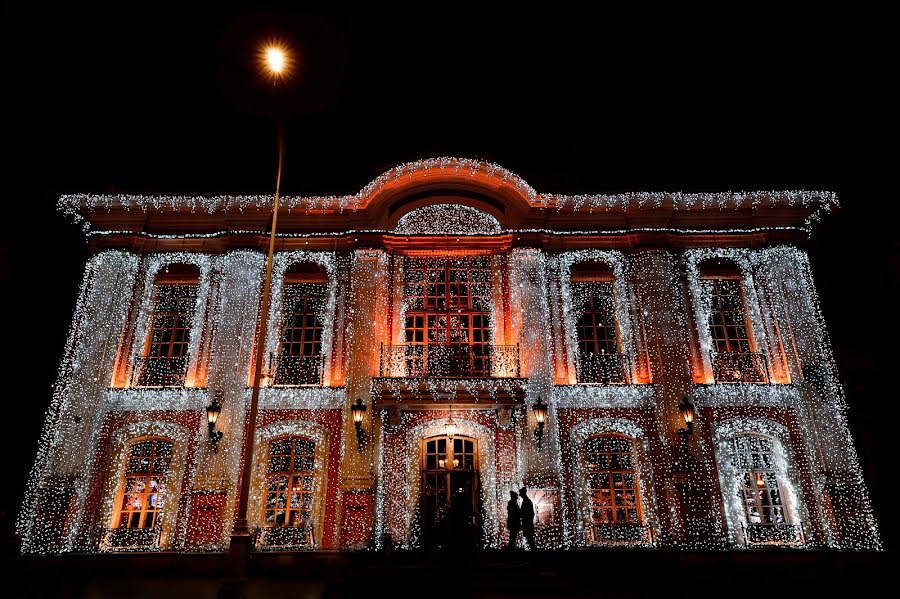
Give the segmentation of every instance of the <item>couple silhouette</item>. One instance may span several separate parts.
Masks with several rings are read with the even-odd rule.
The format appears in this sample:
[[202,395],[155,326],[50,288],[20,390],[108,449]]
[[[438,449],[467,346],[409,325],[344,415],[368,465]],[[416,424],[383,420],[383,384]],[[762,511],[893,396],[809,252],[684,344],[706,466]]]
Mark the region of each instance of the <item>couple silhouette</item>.
[[[527,495],[527,487],[522,487],[517,494],[515,491],[510,491],[510,499],[507,505],[507,528],[509,532],[509,549],[515,549],[519,531],[521,530],[530,550],[535,551],[536,549],[534,538],[534,517],[535,515],[533,503]],[[522,502],[520,507],[517,496],[521,496]]]

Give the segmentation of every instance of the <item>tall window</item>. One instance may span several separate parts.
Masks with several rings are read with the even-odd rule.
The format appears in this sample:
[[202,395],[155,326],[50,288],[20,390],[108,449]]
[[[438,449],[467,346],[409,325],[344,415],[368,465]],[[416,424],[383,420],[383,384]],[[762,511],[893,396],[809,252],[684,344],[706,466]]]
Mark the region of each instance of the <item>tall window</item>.
[[585,445],[588,483],[591,495],[591,519],[596,528],[611,525],[642,525],[642,519],[639,484],[636,472],[632,439],[621,435],[607,434],[589,438]]
[[576,370],[579,383],[627,383],[630,369],[625,357],[620,350],[615,312],[614,283],[612,272],[607,266],[593,262],[576,264],[572,271],[572,302],[575,309],[575,327],[579,352],[576,357]]
[[778,474],[775,463],[772,441],[764,437],[753,435],[735,437],[732,441],[733,465],[741,479],[740,492],[747,524],[773,524],[786,523],[786,518],[782,495],[778,482]]
[[749,333],[744,311],[744,305],[741,290],[741,283],[740,279],[724,278],[705,278],[703,282],[710,305],[710,317],[709,322],[711,338],[716,352],[748,353],[752,351]]
[[322,383],[322,338],[324,327],[323,316],[327,293],[327,283],[312,280],[308,277],[297,280],[298,273],[289,272],[285,282],[282,309],[282,324],[279,354],[270,358],[276,362],[269,367],[276,385],[315,385]]
[[128,448],[120,494],[121,498],[115,527],[122,529],[153,529],[159,527],[163,508],[163,500],[166,488],[166,478],[170,468],[173,445],[168,439],[149,438],[132,442]]
[[138,359],[134,372],[136,386],[183,386],[185,378],[191,330],[199,289],[199,270],[196,266],[184,265],[170,265],[165,272],[159,274],[154,284],[150,320],[150,330],[142,357]]
[[263,519],[265,527],[300,529],[304,538],[300,541],[289,544],[312,544],[312,518],[315,468],[315,443],[311,440],[301,437],[289,437],[274,440],[270,444]]
[[490,316],[492,296],[491,255],[449,258],[437,257],[406,257],[404,273],[404,298],[407,306],[405,325],[406,354],[410,376],[490,376],[491,327]]
[[705,276],[701,281],[709,306],[709,329],[713,353],[711,357],[716,381],[724,383],[742,383],[767,382],[768,378],[767,360],[764,354],[754,352],[754,345],[751,335],[751,328],[747,319],[741,279],[738,274],[727,276],[718,276],[714,274]]

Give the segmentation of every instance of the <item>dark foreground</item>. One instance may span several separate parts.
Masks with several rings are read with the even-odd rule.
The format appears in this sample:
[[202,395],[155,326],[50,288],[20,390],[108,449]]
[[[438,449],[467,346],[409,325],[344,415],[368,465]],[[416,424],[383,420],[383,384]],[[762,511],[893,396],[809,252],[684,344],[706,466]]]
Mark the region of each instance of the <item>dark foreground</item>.
[[[508,553],[494,550],[471,554],[362,553],[274,553],[254,555],[243,591],[245,597],[265,599],[335,597],[375,598],[416,597],[428,599],[436,597],[676,597],[737,599],[747,597],[820,597],[894,594],[895,583],[888,577],[895,561],[892,553],[817,551],[764,551],[694,552],[666,550],[574,550]],[[155,554],[77,555],[11,558],[5,578],[12,584],[0,596],[11,598],[111,598],[144,599],[215,598],[219,596],[224,560],[222,554]]]

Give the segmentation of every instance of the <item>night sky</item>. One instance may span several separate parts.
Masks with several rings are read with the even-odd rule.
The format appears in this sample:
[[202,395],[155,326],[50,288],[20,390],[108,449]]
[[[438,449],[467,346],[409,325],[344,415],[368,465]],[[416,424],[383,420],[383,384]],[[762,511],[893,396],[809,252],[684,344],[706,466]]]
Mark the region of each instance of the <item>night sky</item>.
[[201,193],[272,193],[276,153],[270,88],[255,79],[247,54],[253,43],[274,31],[290,37],[302,58],[295,84],[285,91],[290,103],[283,194],[351,194],[391,166],[417,158],[447,155],[484,158],[514,171],[539,191],[570,193],[683,190],[828,189],[838,192],[843,209],[817,226],[808,248],[850,409],[850,419],[886,542],[896,548],[897,515],[888,492],[895,474],[897,394],[887,375],[897,370],[895,309],[900,268],[893,193],[882,182],[895,167],[880,146],[888,140],[887,83],[877,36],[855,37],[850,18],[833,23],[732,21],[715,27],[705,17],[686,29],[613,14],[546,16],[530,21],[481,14],[470,6],[444,7],[442,18],[305,17],[286,13],[206,12],[158,7],[156,13],[127,9],[96,13],[3,5],[2,15],[3,205],[0,266],[5,342],[0,344],[8,407],[0,447],[4,475],[0,506],[7,522],[18,511],[71,318],[87,249],[81,232],[54,210],[59,194],[82,192]]

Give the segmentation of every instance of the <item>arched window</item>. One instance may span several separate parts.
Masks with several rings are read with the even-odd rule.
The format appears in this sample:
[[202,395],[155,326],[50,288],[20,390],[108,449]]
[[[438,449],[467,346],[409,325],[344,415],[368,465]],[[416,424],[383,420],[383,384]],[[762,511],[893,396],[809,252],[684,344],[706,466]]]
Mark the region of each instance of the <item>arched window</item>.
[[322,357],[322,339],[324,327],[324,313],[327,297],[327,275],[321,266],[308,263],[297,263],[286,272],[283,290],[281,334],[278,356],[270,356],[270,375],[273,379],[273,384],[278,386],[319,385],[322,381],[323,366]]
[[313,523],[315,466],[315,442],[303,437],[293,436],[279,438],[270,442],[266,478],[266,493],[263,508],[263,537],[260,544],[269,547],[294,547],[311,546],[315,544]]
[[629,382],[630,368],[626,357],[621,350],[615,306],[614,289],[615,283],[612,270],[604,264],[597,262],[584,262],[573,265],[571,273],[572,304],[575,310],[575,329],[577,337],[578,351],[575,362],[578,383],[620,384]]
[[783,486],[785,481],[784,460],[779,458],[774,441],[762,435],[741,435],[731,439],[732,464],[734,475],[738,477],[738,492],[743,513],[746,541],[751,544],[779,544],[800,542],[802,531],[791,519]]
[[150,437],[133,441],[127,446],[114,515],[114,520],[103,544],[107,548],[123,547],[129,548],[152,547],[158,545],[162,518],[164,513],[167,478],[171,466],[173,443],[165,438]]
[[768,382],[767,360],[764,353],[757,352],[747,308],[742,275],[737,265],[724,261],[708,261],[701,265],[701,284],[705,300],[709,306],[709,327],[712,354],[711,358],[714,376],[717,383],[753,383]]
[[137,359],[133,372],[133,386],[146,387],[178,387],[184,385],[188,364],[188,350],[199,287],[199,269],[196,265],[172,264],[165,267],[156,277],[151,301],[150,328],[141,357]]
[[590,502],[591,539],[596,543],[629,543],[644,542],[648,541],[649,529],[644,524],[640,492],[640,485],[634,449],[634,440],[621,434],[603,434],[588,438],[585,443],[585,454],[584,459]]

